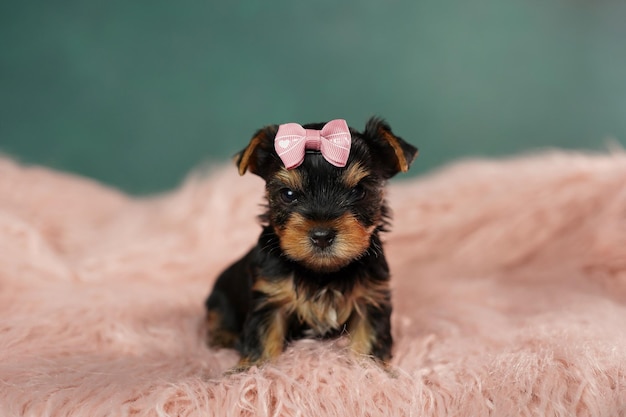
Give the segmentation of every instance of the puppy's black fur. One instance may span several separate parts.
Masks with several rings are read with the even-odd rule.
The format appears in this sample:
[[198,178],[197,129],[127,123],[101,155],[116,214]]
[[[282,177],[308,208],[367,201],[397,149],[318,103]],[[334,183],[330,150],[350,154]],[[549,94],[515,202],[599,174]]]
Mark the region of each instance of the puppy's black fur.
[[[384,187],[388,179],[400,172],[406,172],[417,153],[417,149],[394,134],[388,124],[377,118],[371,118],[362,133],[351,128],[352,145],[347,165],[341,169],[328,163],[318,151],[308,151],[301,166],[287,171],[274,149],[274,140],[278,126],[269,126],[256,132],[249,145],[236,156],[240,174],[250,171],[266,180],[267,211],[260,216],[264,228],[256,245],[251,251],[221,274],[206,302],[207,311],[208,341],[211,346],[236,347],[242,356],[239,366],[243,368],[270,360],[280,354],[288,341],[306,336],[329,337],[345,332],[350,339],[350,347],[356,354],[369,355],[385,363],[391,358],[392,340],[390,324],[391,305],[389,286],[389,271],[380,237],[389,224],[389,213],[384,196]],[[308,129],[321,129],[323,123],[304,125]]]

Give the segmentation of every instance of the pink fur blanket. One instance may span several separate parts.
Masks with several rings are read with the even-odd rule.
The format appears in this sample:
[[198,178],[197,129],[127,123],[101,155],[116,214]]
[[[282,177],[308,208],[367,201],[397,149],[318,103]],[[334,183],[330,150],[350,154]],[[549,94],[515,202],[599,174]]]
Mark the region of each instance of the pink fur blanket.
[[152,198],[133,198],[86,179],[0,159],[0,416],[480,416],[625,416],[626,410],[626,155],[586,155],[555,152],[503,161],[468,161],[423,178],[395,182],[389,188],[389,199],[394,212],[394,228],[386,237],[386,249],[392,270],[394,355],[392,375],[365,360],[351,358],[341,341],[301,341],[293,344],[277,362],[239,374],[223,374],[239,359],[234,351],[207,349],[201,330],[204,300],[220,270],[248,250],[260,230],[255,220],[263,192],[263,181],[253,176],[238,177],[232,166],[192,177],[174,192]]

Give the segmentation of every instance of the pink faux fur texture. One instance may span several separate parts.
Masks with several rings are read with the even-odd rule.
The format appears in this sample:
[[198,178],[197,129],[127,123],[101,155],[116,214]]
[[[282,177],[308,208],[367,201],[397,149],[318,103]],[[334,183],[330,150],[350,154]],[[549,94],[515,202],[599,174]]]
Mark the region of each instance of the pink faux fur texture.
[[277,362],[236,375],[223,375],[238,359],[233,350],[208,350],[199,331],[203,315],[203,302],[220,270],[247,250],[256,241],[263,182],[252,175],[239,178],[233,166],[215,171],[207,176],[195,175],[177,190],[154,198],[133,198],[88,180],[36,167],[26,167],[0,157],[0,416],[625,416],[626,412],[626,155],[591,155],[555,152],[506,160],[463,162],[423,178],[394,182],[388,193],[395,215],[393,232],[386,235],[386,249],[393,272],[395,353],[392,376],[366,360],[352,360],[340,342],[301,341],[292,345]]

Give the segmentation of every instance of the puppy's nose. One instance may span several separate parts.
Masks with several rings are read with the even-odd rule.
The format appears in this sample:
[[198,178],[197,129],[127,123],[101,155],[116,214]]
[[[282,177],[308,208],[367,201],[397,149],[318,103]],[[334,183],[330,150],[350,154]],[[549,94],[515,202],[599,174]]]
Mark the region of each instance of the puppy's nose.
[[336,232],[334,230],[327,228],[315,228],[310,231],[309,236],[312,243],[319,248],[324,249],[330,246],[333,242],[336,236]]

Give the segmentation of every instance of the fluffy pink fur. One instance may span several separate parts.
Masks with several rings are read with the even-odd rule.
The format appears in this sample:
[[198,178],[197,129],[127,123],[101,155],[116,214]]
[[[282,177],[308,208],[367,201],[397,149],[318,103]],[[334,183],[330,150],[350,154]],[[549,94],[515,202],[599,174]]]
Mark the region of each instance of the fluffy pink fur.
[[386,250],[392,268],[394,296],[393,334],[396,342],[392,376],[366,360],[352,359],[341,341],[322,342],[306,340],[293,344],[277,362],[239,374],[224,374],[239,358],[232,350],[209,350],[200,331],[204,299],[221,269],[248,250],[257,237],[263,182],[254,176],[238,177],[233,167],[193,177],[173,193],[146,199],[132,198],[91,181],[37,167],[25,167],[0,158],[0,416],[341,416],[364,415],[407,416],[617,416],[626,414],[626,155],[591,155],[553,153],[508,160],[464,162],[424,178],[392,183],[388,196],[395,214],[393,231],[386,236]]

